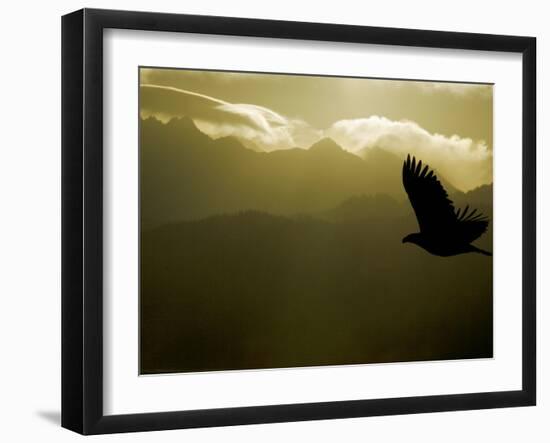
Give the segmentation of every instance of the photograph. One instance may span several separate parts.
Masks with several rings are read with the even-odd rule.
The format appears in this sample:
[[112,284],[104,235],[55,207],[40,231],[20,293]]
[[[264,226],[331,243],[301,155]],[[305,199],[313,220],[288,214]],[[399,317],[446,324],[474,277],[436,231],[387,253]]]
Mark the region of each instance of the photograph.
[[417,362],[493,358],[493,84],[427,81],[412,79],[338,77],[315,74],[200,70],[183,67],[139,66],[139,206],[139,370],[141,375]]

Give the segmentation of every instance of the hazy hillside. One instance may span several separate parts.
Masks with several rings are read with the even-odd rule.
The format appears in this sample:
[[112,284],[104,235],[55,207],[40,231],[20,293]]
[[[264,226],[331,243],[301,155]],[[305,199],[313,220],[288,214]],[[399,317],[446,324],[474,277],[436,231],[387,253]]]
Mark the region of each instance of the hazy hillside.
[[402,217],[333,223],[314,219],[292,219],[254,212],[214,217],[198,221],[173,224],[144,233],[142,237],[141,322],[142,370],[146,373],[296,366],[485,357],[492,356],[492,260],[476,253],[444,259],[433,256],[413,245],[401,243],[401,238],[416,228],[413,217]]
[[[403,164],[403,159],[392,153],[382,149],[374,147],[375,148],[364,148],[358,152],[358,156],[364,159],[368,163],[375,165],[383,165],[383,172],[393,171],[392,176],[394,179],[401,180],[401,172]],[[434,169],[441,183],[442,183],[449,195],[461,194],[463,193],[459,190],[441,174],[437,172],[437,169]]]
[[309,149],[298,149],[280,150],[268,153],[254,151],[245,147],[236,138],[211,139],[199,131],[190,119],[175,119],[165,125],[154,119],[150,118],[141,121],[141,182],[142,224],[147,228],[169,222],[201,218],[220,213],[230,213],[243,209],[255,209],[275,214],[316,213],[330,209],[355,195],[385,193],[400,201],[405,198],[400,179],[401,162],[396,169],[394,162],[368,162],[343,150],[330,139],[323,139]]
[[487,215],[492,216],[493,196],[493,184],[489,185],[484,185],[465,193],[459,193],[453,196],[455,205],[461,206],[470,205],[470,207],[477,208]]
[[[166,125],[150,117],[141,121],[140,139],[141,159],[141,203],[143,228],[149,228],[171,222],[201,218],[216,214],[231,213],[244,209],[252,209],[282,215],[301,213],[314,214],[330,210],[353,196],[384,194],[401,203],[407,203],[401,182],[402,159],[381,149],[373,148],[360,152],[363,159],[345,151],[331,139],[323,139],[307,149],[299,148],[269,152],[258,152],[258,148],[251,144],[247,149],[237,138],[229,137],[213,140],[198,130],[190,118],[174,119]],[[440,176],[441,181],[451,196],[463,202],[465,196]],[[489,199],[489,191],[479,198]],[[380,212],[382,207],[371,209]]]
[[385,194],[378,194],[374,195],[360,195],[354,196],[344,201],[336,207],[317,215],[317,217],[325,220],[338,222],[339,221],[357,221],[375,219],[385,219],[412,214],[412,210],[409,206],[390,197]]

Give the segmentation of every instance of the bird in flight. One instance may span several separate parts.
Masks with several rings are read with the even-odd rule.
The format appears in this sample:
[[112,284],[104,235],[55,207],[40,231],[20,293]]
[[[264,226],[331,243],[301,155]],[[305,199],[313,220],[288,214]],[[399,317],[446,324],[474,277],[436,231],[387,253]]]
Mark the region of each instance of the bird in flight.
[[416,215],[420,232],[407,235],[403,238],[402,243],[412,243],[417,245],[434,255],[446,257],[465,253],[474,252],[492,257],[492,253],[478,248],[470,243],[486,232],[489,222],[488,218],[474,209],[469,212],[469,206],[463,209],[455,210],[453,203],[449,198],[447,193],[435,174],[426,164],[423,168],[422,160],[417,161],[409,155],[403,165],[402,177],[404,187]]

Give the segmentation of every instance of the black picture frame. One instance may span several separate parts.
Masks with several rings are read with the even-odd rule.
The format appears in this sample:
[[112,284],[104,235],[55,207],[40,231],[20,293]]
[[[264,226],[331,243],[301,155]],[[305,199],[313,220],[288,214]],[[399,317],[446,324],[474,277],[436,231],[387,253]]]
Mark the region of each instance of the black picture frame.
[[[308,420],[450,411],[535,405],[536,399],[536,38],[525,37],[432,31],[221,17],[84,9],[63,16],[62,21],[62,426],[82,434],[96,434]],[[522,274],[522,389],[514,391],[469,393],[459,394],[313,403],[117,415],[105,415],[103,411],[103,344],[102,340],[103,308],[102,292],[103,272],[103,147],[103,31],[109,28],[308,40],[508,52],[522,54],[523,77],[522,118],[523,243]]]

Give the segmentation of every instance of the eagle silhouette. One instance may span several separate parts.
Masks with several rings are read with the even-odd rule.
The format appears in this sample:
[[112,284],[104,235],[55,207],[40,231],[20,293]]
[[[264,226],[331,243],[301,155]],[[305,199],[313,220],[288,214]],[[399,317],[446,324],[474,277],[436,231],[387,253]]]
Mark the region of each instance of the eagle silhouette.
[[420,159],[417,163],[414,155],[412,159],[409,154],[403,165],[402,177],[404,187],[416,215],[420,232],[407,235],[403,238],[402,243],[414,243],[434,255],[446,257],[465,253],[474,252],[492,257],[492,253],[478,248],[470,243],[486,232],[489,222],[488,218],[474,209],[469,212],[469,206],[463,209],[455,210],[453,203],[448,197],[447,193],[435,174],[427,165],[423,165]]

